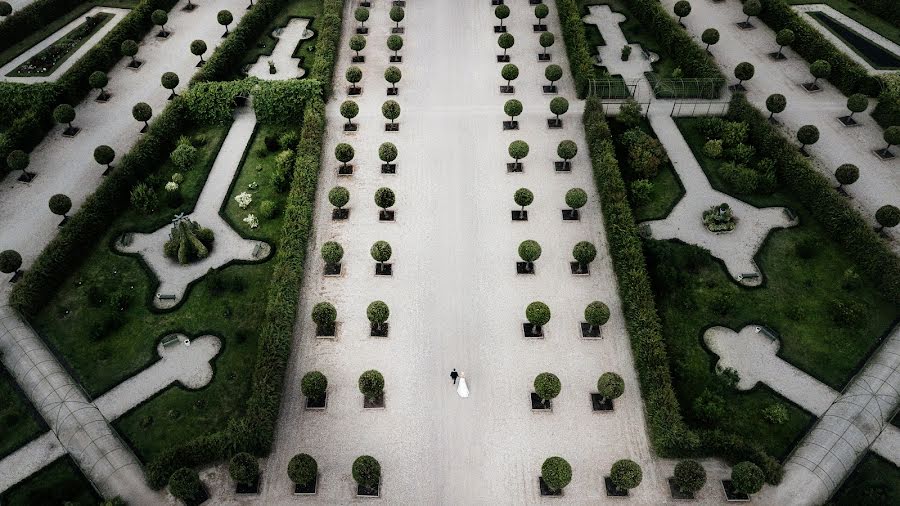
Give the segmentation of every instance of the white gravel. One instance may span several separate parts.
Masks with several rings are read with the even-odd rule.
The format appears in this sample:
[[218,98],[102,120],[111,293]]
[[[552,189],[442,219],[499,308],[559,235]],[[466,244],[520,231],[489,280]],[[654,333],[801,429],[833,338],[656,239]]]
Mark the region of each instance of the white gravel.
[[[606,44],[602,46],[597,46],[598,54],[602,60],[602,64],[607,67],[611,74],[620,75],[626,80],[644,78],[644,72],[653,72],[651,61],[644,57],[641,44],[629,44],[618,24],[625,22],[627,18],[622,14],[613,12],[608,5],[588,5],[589,14],[582,19],[588,24],[595,24],[602,35]],[[622,61],[621,56],[622,48],[627,45],[633,49],[627,61]]]
[[[270,56],[261,55],[249,70],[248,75],[267,80],[282,80],[301,77],[305,74],[305,70],[299,66],[299,58],[292,58],[295,49],[300,42],[313,36],[312,32],[307,30],[310,20],[306,18],[292,18],[277,37],[277,42]],[[268,63],[271,59],[276,68],[276,74],[270,74]]]

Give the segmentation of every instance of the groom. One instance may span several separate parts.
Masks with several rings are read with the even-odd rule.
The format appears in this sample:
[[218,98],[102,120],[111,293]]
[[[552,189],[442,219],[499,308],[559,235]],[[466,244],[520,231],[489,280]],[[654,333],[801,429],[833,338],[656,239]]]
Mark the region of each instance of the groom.
[[450,374],[450,378],[451,378],[454,385],[455,385],[458,377],[458,374],[455,368],[453,368]]

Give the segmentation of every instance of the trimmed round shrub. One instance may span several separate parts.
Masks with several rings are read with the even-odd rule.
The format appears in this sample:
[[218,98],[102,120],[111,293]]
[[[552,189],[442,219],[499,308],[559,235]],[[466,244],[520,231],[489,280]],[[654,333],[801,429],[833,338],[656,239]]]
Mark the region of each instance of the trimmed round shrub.
[[76,111],[71,105],[67,104],[60,104],[54,109],[53,113],[53,117],[56,122],[60,124],[67,124],[71,127],[71,122],[75,120],[76,115]]
[[579,241],[573,248],[573,256],[578,263],[582,266],[585,266],[589,264],[596,258],[597,252],[596,247],[591,242],[585,241]]
[[170,90],[174,90],[179,84],[180,80],[177,74],[173,72],[164,72],[161,77],[161,83],[163,87]]
[[340,244],[334,241],[328,241],[323,244],[321,248],[321,255],[325,263],[329,265],[335,265],[340,263],[344,254],[344,250]]
[[234,455],[229,462],[229,473],[232,479],[237,483],[248,486],[252,486],[257,481],[260,471],[257,458],[250,454],[245,452],[241,452]]
[[768,96],[766,100],[766,109],[770,112],[770,116],[784,111],[786,107],[786,99],[784,95],[775,93]]
[[707,44],[707,48],[711,45],[715,44],[720,40],[720,35],[717,29],[712,28],[708,28],[701,33],[701,39],[703,43]]
[[90,85],[92,89],[99,89],[102,91],[108,83],[108,78],[106,73],[102,71],[96,71],[91,73],[88,80]]
[[819,130],[813,125],[804,125],[798,130],[797,137],[798,141],[804,146],[809,145],[816,143],[819,139]]
[[544,55],[547,51],[547,48],[552,47],[555,41],[555,37],[553,33],[549,32],[543,32],[539,37],[539,43],[542,48],[544,48]]
[[313,308],[311,314],[312,319],[318,326],[328,326],[334,324],[337,316],[336,308],[331,304],[327,302],[318,302]]
[[835,177],[841,186],[851,184],[857,181],[859,177],[859,170],[856,165],[847,163],[848,164],[843,164],[838,167],[835,172]]
[[368,370],[361,374],[358,381],[358,386],[361,393],[368,399],[376,399],[382,396],[385,382],[381,373],[376,370]]
[[349,41],[349,48],[357,53],[366,47],[366,38],[361,35],[353,35]]
[[394,192],[390,188],[382,187],[377,189],[374,195],[374,200],[377,206],[383,209],[387,209],[395,204],[396,198]]
[[322,373],[318,371],[310,371],[303,375],[301,382],[301,389],[303,395],[311,399],[317,400],[322,398],[325,394],[327,389],[328,383],[326,376]]
[[731,474],[731,478],[735,491],[750,495],[758,492],[762,487],[765,481],[765,475],[761,469],[755,464],[748,461],[737,463],[732,469]]
[[164,26],[168,21],[168,16],[167,12],[161,9],[157,9],[151,13],[151,20],[153,24],[164,28]]
[[5,250],[0,253],[0,271],[7,274],[17,272],[22,264],[22,257],[17,251],[11,250]]
[[168,483],[169,491],[177,498],[187,503],[196,503],[206,495],[202,482],[200,481],[199,474],[193,469],[182,467],[175,471],[170,477]]
[[526,262],[531,263],[537,260],[541,255],[542,251],[540,246],[535,240],[525,240],[518,246],[518,253],[521,259]]
[[814,83],[819,79],[824,78],[828,78],[831,72],[831,65],[828,61],[819,59],[813,62],[810,66],[810,72],[814,78]]
[[389,66],[384,73],[384,77],[387,82],[393,85],[400,81],[402,77],[402,73],[398,67],[394,66]]
[[533,325],[542,326],[550,322],[551,314],[549,307],[544,302],[536,301],[529,304],[526,309],[526,319]]
[[579,209],[585,205],[587,201],[587,194],[584,189],[578,188],[573,188],[568,190],[565,196],[566,203],[570,208],[575,209]]
[[388,305],[385,302],[377,300],[370,303],[367,308],[366,314],[370,322],[376,325],[380,328],[389,318],[390,312]]
[[292,482],[298,485],[309,487],[314,483],[318,474],[317,463],[313,457],[304,453],[300,453],[291,458],[288,465],[287,473]]
[[398,155],[398,151],[396,146],[392,143],[388,142],[383,142],[379,147],[378,154],[379,152],[379,159],[386,163],[390,163],[394,161]]
[[678,21],[680,22],[681,18],[685,17],[689,15],[692,9],[690,3],[686,0],[680,0],[675,3],[673,10],[674,14],[679,17]]
[[884,141],[889,145],[885,149],[886,152],[892,145],[900,144],[900,126],[896,125],[888,127],[884,132],[883,137]]
[[558,120],[559,116],[567,112],[569,107],[569,103],[567,99],[558,96],[552,99],[550,103],[550,109],[551,113],[555,115]]
[[561,389],[561,382],[557,376],[548,372],[544,372],[537,375],[533,385],[536,393],[542,400],[544,404],[550,401],[560,393]]
[[859,113],[865,111],[868,107],[869,104],[866,96],[862,94],[858,93],[850,96],[847,101],[847,107],[851,112],[850,116],[852,117],[855,113]]
[[389,120],[393,123],[399,116],[401,112],[401,109],[399,103],[393,100],[388,100],[383,103],[382,108],[382,112],[384,117]]
[[503,66],[501,70],[501,77],[507,81],[507,85],[510,85],[512,80],[515,80],[519,75],[519,70],[517,66],[511,63]]
[[144,122],[148,122],[152,116],[152,109],[150,105],[144,102],[139,102],[133,106],[132,110],[132,114],[135,120]]
[[748,21],[750,17],[759,15],[762,10],[762,6],[759,0],[747,0],[743,5],[742,9],[744,14],[748,16]]
[[545,4],[542,3],[535,6],[534,13],[540,24],[544,18],[546,18],[549,14],[549,7]]
[[354,14],[354,18],[363,26],[365,22],[369,19],[370,14],[369,9],[364,7],[360,7],[355,9]]
[[201,58],[201,61],[203,61],[202,56],[207,50],[207,44],[202,40],[198,39],[191,42],[190,46],[190,50],[192,54]]
[[100,145],[95,148],[93,155],[94,158],[97,163],[103,165],[107,165],[111,164],[114,159],[115,155],[114,150],[110,146],[104,145]]
[[6,160],[8,168],[12,171],[25,171],[30,163],[30,158],[29,154],[21,150],[13,150],[8,155]]
[[508,153],[510,157],[517,161],[524,158],[528,156],[529,150],[529,145],[525,141],[519,140],[511,142],[508,148]]
[[546,66],[548,67],[544,69],[544,77],[550,82],[550,86],[553,86],[553,83],[562,79],[562,67],[554,63]]
[[496,7],[494,11],[495,15],[500,21],[501,27],[503,24],[503,20],[509,17],[511,11],[509,7],[505,4],[501,4]]
[[389,36],[386,42],[388,49],[395,52],[395,55],[403,46],[403,38],[400,36],[395,34]]
[[399,27],[399,23],[404,19],[405,15],[404,9],[399,6],[393,6],[389,12],[389,18],[397,24],[395,25]]
[[355,150],[350,144],[344,143],[340,143],[335,146],[334,152],[336,159],[345,165],[354,158],[355,154]]
[[627,459],[622,459],[615,462],[611,468],[610,478],[614,486],[620,490],[629,490],[639,485],[642,480],[642,471],[639,465],[634,461]]
[[570,160],[576,156],[578,151],[577,145],[574,141],[570,140],[563,140],[558,144],[557,151],[557,155],[565,161]]
[[363,76],[362,70],[356,66],[350,66],[345,73],[345,77],[348,82],[354,85],[359,82],[360,82]]
[[351,120],[357,116],[359,112],[359,107],[357,103],[351,100],[345,100],[340,107],[340,112],[341,116],[347,119],[349,124],[351,124]]
[[557,491],[562,489],[570,483],[572,476],[572,469],[570,464],[565,459],[555,456],[545,460],[541,468],[541,476],[548,488],[553,491]]
[[624,379],[619,375],[612,372],[606,372],[599,377],[597,384],[598,392],[606,399],[615,399],[621,396],[624,392]]
[[529,205],[533,202],[534,198],[533,193],[529,190],[525,188],[519,188],[514,194],[514,200],[516,204],[523,208]]
[[330,203],[337,208],[341,208],[349,202],[350,194],[348,189],[341,186],[337,186],[332,188],[329,192],[328,197]]
[[226,33],[228,33],[228,27],[233,21],[233,16],[231,12],[227,10],[220,10],[217,14],[217,20],[219,24],[226,27]]
[[608,322],[611,315],[609,307],[604,303],[600,301],[593,301],[586,306],[584,313],[584,317],[587,323],[594,327],[601,326]]
[[12,12],[13,11],[12,7],[10,3],[5,1],[1,1],[3,2],[0,2],[0,17],[4,17],[9,16]]
[[507,32],[508,33],[502,33],[498,38],[497,43],[500,48],[504,49],[504,53],[505,55],[507,50],[513,46],[515,42],[515,38],[512,34]]
[[884,205],[877,210],[875,214],[875,219],[882,229],[885,228],[890,228],[900,224],[900,209],[892,205]]
[[355,481],[362,486],[371,489],[379,486],[381,475],[381,467],[379,462],[373,457],[366,455],[358,457],[353,463],[352,468],[352,475]]
[[741,62],[735,67],[734,74],[737,79],[742,82],[743,81],[751,79],[755,73],[755,68],[751,63],[747,62]]
[[511,121],[513,121],[515,117],[521,114],[523,109],[522,103],[518,100],[514,99],[511,99],[504,103],[504,112],[506,115],[511,117]]
[[680,492],[692,494],[698,492],[705,485],[707,477],[705,470],[701,464],[694,460],[684,460],[675,465],[674,472],[674,482],[676,487]]
[[123,56],[129,56],[134,62],[134,57],[137,53],[139,48],[138,44],[133,40],[124,40],[120,46],[120,51]]
[[70,198],[63,194],[55,194],[49,199],[48,206],[52,213],[62,216],[64,216],[71,210],[72,202]]
[[388,261],[391,257],[392,251],[390,244],[385,241],[378,241],[373,244],[370,250],[370,254],[375,261],[381,263]]
[[174,165],[181,171],[187,171],[193,167],[199,157],[199,151],[189,143],[181,143],[170,153],[170,158]]

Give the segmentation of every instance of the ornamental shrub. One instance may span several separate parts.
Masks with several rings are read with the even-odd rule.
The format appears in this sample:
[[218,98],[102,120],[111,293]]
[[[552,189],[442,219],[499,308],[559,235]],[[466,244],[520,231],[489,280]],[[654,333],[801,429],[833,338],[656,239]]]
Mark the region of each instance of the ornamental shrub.
[[615,487],[620,490],[628,490],[634,488],[640,484],[642,480],[642,472],[640,466],[632,460],[626,459],[622,459],[615,462],[611,468],[610,478]]
[[533,202],[534,197],[533,193],[529,190],[525,188],[519,188],[514,194],[514,200],[516,204],[520,206],[522,210]]
[[559,394],[561,390],[561,382],[557,376],[548,372],[544,372],[537,375],[534,381],[534,385],[535,392],[541,399],[543,404],[545,405]]
[[384,324],[389,319],[390,313],[388,305],[384,302],[377,299],[369,304],[366,311],[367,317],[372,324],[376,325],[378,331],[382,330]]
[[607,305],[600,301],[593,301],[586,306],[584,313],[584,317],[586,321],[592,328],[601,326],[608,322],[610,315],[610,311]]
[[317,463],[314,458],[307,454],[301,453],[291,458],[288,465],[287,474],[293,483],[306,487],[311,486],[315,481],[317,477]]
[[536,301],[529,304],[526,309],[526,318],[532,325],[539,326],[545,325],[550,321],[551,313],[549,308],[544,302]]
[[762,487],[765,480],[765,476],[761,469],[755,464],[748,461],[737,463],[732,469],[731,478],[734,488],[738,492],[750,495],[757,493]]
[[327,389],[328,383],[326,376],[322,373],[318,371],[310,371],[305,373],[301,380],[301,390],[303,395],[308,398],[314,400],[320,400],[325,394]]
[[654,187],[651,181],[644,179],[638,179],[630,182],[630,187],[632,200],[635,206],[641,206],[645,205],[651,201]]
[[596,247],[591,243],[587,241],[579,241],[573,248],[573,256],[580,266],[583,268],[589,264],[596,258],[597,252]]
[[234,455],[229,462],[229,474],[234,481],[239,484],[250,486],[257,482],[260,472],[259,466],[256,457],[246,452],[241,452]]
[[570,140],[564,140],[559,143],[557,150],[557,155],[565,161],[568,161],[575,157],[578,151],[577,145],[574,141]]
[[601,396],[606,400],[616,399],[624,393],[624,379],[619,375],[612,372],[606,372],[599,377],[597,384],[597,389]]
[[381,477],[381,467],[379,462],[374,458],[367,455],[357,457],[352,466],[352,476],[357,483],[365,488],[372,489],[379,485]]
[[775,402],[762,409],[762,417],[768,422],[774,425],[781,425],[788,421],[789,417],[787,408],[782,403]]
[[191,169],[197,161],[199,157],[198,150],[188,143],[181,143],[171,152],[170,159],[179,171],[187,171]]
[[587,193],[583,189],[579,188],[573,188],[568,190],[565,196],[565,200],[567,205],[572,209],[579,209],[583,207],[587,202]]
[[340,263],[343,257],[344,251],[341,245],[334,241],[328,241],[323,244],[321,250],[321,255],[324,262],[328,265],[336,265]]
[[570,483],[572,476],[572,469],[570,464],[565,459],[555,456],[545,460],[541,468],[541,476],[548,488],[553,491],[557,491],[561,490]]
[[5,250],[0,253],[0,272],[8,274],[18,271],[22,263],[22,257],[17,251],[11,250]]
[[358,385],[360,391],[368,400],[375,400],[381,398],[383,394],[384,384],[384,379],[381,373],[375,370],[368,370],[361,374],[359,378]]
[[675,465],[674,472],[674,482],[677,489],[683,493],[693,494],[702,489],[706,482],[706,471],[700,463],[694,460],[684,460]]
[[317,324],[320,327],[330,327],[335,323],[337,315],[336,309],[330,302],[320,302],[315,304],[312,310],[311,315],[313,322]]
[[533,240],[525,240],[518,246],[518,254],[522,260],[528,263],[532,263],[540,258],[542,250],[539,244]]
[[188,504],[194,504],[199,502],[206,494],[202,483],[197,472],[191,468],[181,467],[171,475],[168,482],[169,488],[172,495]]

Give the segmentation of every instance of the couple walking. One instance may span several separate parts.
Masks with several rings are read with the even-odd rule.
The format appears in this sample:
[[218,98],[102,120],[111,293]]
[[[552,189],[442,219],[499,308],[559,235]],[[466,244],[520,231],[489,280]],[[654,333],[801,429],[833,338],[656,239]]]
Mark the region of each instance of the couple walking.
[[457,392],[460,397],[466,398],[469,396],[469,392],[463,372],[457,373],[455,368],[450,372],[450,377],[452,380],[454,385],[457,385]]

